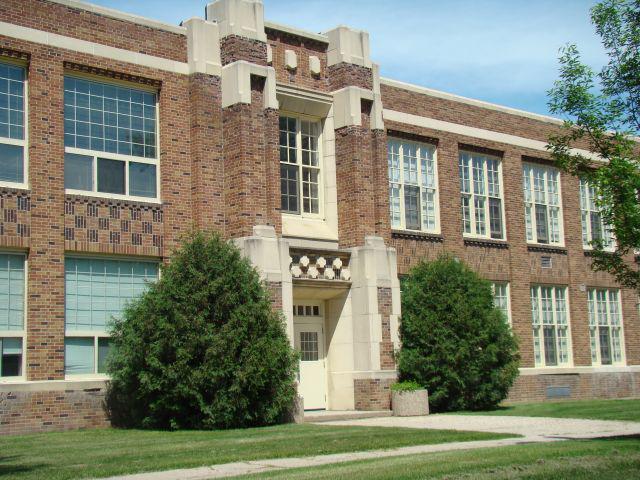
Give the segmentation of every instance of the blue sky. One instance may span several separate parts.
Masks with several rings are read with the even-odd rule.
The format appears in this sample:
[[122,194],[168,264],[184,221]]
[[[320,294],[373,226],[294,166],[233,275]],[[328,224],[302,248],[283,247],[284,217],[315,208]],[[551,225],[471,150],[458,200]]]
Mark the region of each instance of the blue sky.
[[[568,42],[577,42],[586,63],[598,68],[606,62],[606,57],[589,19],[589,10],[595,0],[264,0],[265,19],[316,32],[323,32],[341,23],[370,32],[372,60],[380,64],[383,76],[465,96],[548,115],[546,92],[552,85],[558,74],[557,56],[559,48]],[[94,0],[89,2],[175,24],[193,16],[203,16],[207,0]]]

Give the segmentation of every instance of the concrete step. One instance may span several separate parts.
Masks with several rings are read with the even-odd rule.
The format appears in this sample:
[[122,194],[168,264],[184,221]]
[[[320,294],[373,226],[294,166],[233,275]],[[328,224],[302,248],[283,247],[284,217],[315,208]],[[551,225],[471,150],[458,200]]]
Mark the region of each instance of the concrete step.
[[340,420],[348,420],[372,418],[387,417],[392,416],[392,410],[374,411],[345,411],[323,410],[319,411],[305,411],[304,420],[305,423],[319,423]]

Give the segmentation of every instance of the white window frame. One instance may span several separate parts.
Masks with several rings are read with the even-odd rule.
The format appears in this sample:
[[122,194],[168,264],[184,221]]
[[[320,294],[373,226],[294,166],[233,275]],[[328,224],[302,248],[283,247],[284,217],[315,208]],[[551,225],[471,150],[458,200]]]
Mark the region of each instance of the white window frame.
[[[469,180],[469,192],[463,192],[462,187],[463,178],[459,178],[460,184],[459,186],[461,214],[463,237],[468,238],[473,238],[490,240],[495,241],[507,241],[507,231],[505,217],[505,206],[503,172],[503,162],[501,157],[486,154],[482,154],[466,150],[460,150],[458,157],[458,167],[460,163],[463,154],[470,155],[471,157],[469,168],[470,175]],[[491,238],[491,232],[489,206],[489,198],[500,198],[501,202],[501,214],[502,238]],[[500,197],[491,197],[489,194],[489,184],[487,159],[496,160],[498,168],[499,189]],[[484,159],[483,164],[484,194],[476,194],[473,178],[473,157],[479,157]],[[476,196],[481,197],[485,199],[485,217],[484,221],[486,234],[484,235],[476,233],[476,210],[474,200]],[[470,200],[469,204],[470,222],[470,228],[471,232],[465,232],[464,223],[464,216],[462,212],[462,196],[467,196]]]
[[[135,89],[156,94],[155,117],[156,154],[155,158],[141,157],[88,149],[84,149],[65,146],[65,153],[74,154],[92,157],[92,167],[93,171],[92,184],[92,191],[65,188],[65,193],[69,195],[87,196],[119,200],[125,200],[161,204],[161,198],[160,140],[160,103],[159,94],[157,90],[124,82],[113,81],[109,79],[90,75],[81,75],[65,72],[64,77],[74,78],[121,87]],[[103,193],[97,190],[98,186],[97,169],[98,158],[121,161],[125,162],[125,192],[129,192],[129,163],[136,163],[150,164],[156,166],[156,197],[145,197],[126,194]]]
[[[393,181],[389,174],[389,197],[391,200],[391,191],[392,185],[399,185],[400,213],[400,225],[393,225],[393,222],[391,210],[392,206],[390,200],[390,209],[389,213],[392,230],[399,230],[437,234],[441,233],[439,198],[439,187],[438,164],[437,149],[435,145],[424,142],[418,142],[389,137],[388,142],[387,150],[388,162],[388,173],[391,169],[391,164],[389,147],[393,144],[398,144],[399,172],[400,177],[398,182]],[[416,149],[416,159],[417,167],[416,172],[417,182],[414,186],[418,186],[420,195],[419,197],[420,203],[419,215],[421,227],[420,229],[408,229],[406,223],[405,200],[405,188],[406,184],[404,176],[404,145],[413,145]],[[434,168],[433,172],[434,180],[434,185],[433,189],[434,197],[434,212],[435,224],[434,228],[425,228],[422,207],[422,191],[427,188],[421,182],[422,174],[421,149],[430,149]]]
[[[532,244],[546,245],[564,247],[564,232],[562,200],[561,178],[559,170],[550,166],[532,163],[523,163],[522,169],[523,173],[523,187],[525,210],[525,223],[527,243]],[[547,213],[547,224],[548,242],[540,242],[538,239],[536,205],[543,205]],[[542,203],[537,201],[536,197],[535,182],[535,169],[543,171],[544,187],[543,195],[545,200]],[[549,198],[550,195],[548,186],[550,177],[555,174],[557,205],[551,205]],[[558,217],[558,229],[557,233],[558,237],[558,241],[552,241],[551,237],[553,236],[551,217],[551,210],[557,207]],[[527,189],[526,191],[527,180],[529,187],[529,201],[527,201]],[[529,218],[527,219],[526,208],[529,207]],[[531,234],[531,238],[529,238],[529,227]]]
[[[626,365],[626,354],[624,330],[624,325],[621,299],[622,291],[617,288],[608,288],[590,287],[587,292],[588,298],[588,306],[590,345],[592,364],[594,366],[602,366],[606,367]],[[606,298],[606,309],[605,314],[607,325],[601,325],[609,328],[609,332],[611,363],[601,364],[601,350],[599,330],[600,325],[598,315],[597,296],[597,292],[605,292]],[[614,326],[611,322],[611,300],[610,296],[612,292],[616,292],[617,296],[616,303],[617,311],[619,318],[619,326]],[[620,353],[620,360],[614,361],[613,338],[613,328],[619,329]]]
[[[594,246],[590,243],[593,241],[593,235],[590,218],[591,213],[601,213],[596,204],[596,199],[592,197],[591,189],[594,188],[584,179],[580,177],[579,184],[580,205],[581,213],[582,236],[583,250],[593,250]],[[606,251],[614,252],[616,248],[616,241],[613,232],[609,230],[603,219],[601,217],[602,231],[601,233],[603,240],[608,230],[610,237],[610,245],[603,248]],[[591,208],[592,202],[595,208]]]
[[[567,286],[560,285],[532,284],[530,288],[531,316],[531,323],[533,339],[534,359],[536,368],[564,368],[573,366],[573,356],[569,298],[569,294]],[[556,359],[556,365],[546,365],[546,351],[544,335],[544,326],[553,326],[555,333]],[[552,323],[544,323],[544,316],[542,308],[542,288],[551,288],[551,294],[552,310],[551,308]],[[564,291],[564,296],[565,314],[566,320],[566,326],[558,323],[556,297],[558,288]],[[567,359],[565,363],[561,363],[561,356],[560,337],[557,333],[561,327],[566,327]],[[540,362],[535,361],[535,345],[536,337],[534,332],[537,328],[539,332],[539,344]],[[536,299],[538,318],[538,324],[533,321],[534,288],[537,292]]]
[[[99,343],[99,339],[104,338],[110,339],[112,337],[104,330],[67,330],[66,325],[66,314],[65,316],[65,325],[64,338],[89,338],[93,339],[94,357],[94,369],[93,373],[86,373],[70,374],[65,372],[65,379],[79,380],[88,379],[108,379],[109,375],[105,373],[98,373],[98,361],[99,353],[98,349]],[[150,263],[155,261],[146,257],[130,256],[98,256],[90,254],[84,254],[80,253],[67,256],[64,258],[77,258],[99,260],[137,261]],[[157,279],[159,280],[161,275],[161,271],[160,267],[161,263],[158,259],[158,275]],[[65,305],[66,303],[66,295],[65,297]]]
[[24,257],[24,278],[23,321],[23,328],[20,330],[4,330],[0,329],[0,338],[20,338],[22,341],[22,356],[21,375],[19,376],[4,377],[0,376],[0,383],[22,382],[26,380],[27,354],[27,302],[28,294],[27,290],[28,284],[28,257],[26,253],[13,251],[0,250],[1,254],[15,255]]
[[5,187],[21,189],[29,189],[29,100],[29,87],[28,64],[5,57],[0,57],[0,62],[5,64],[23,68],[25,73],[24,80],[23,127],[23,139],[14,139],[6,137],[0,137],[0,143],[8,145],[21,146],[23,150],[23,182],[0,181],[0,187]]
[[506,281],[492,281],[492,291],[494,298],[494,306],[502,311],[495,301],[496,297],[496,290],[498,286],[504,286],[505,290],[506,308],[506,314],[508,323],[511,327],[512,323],[511,309],[510,290],[510,282]]
[[[281,211],[282,215],[294,218],[325,220],[325,183],[324,179],[325,175],[325,164],[323,148],[324,134],[324,123],[321,118],[289,111],[281,110],[278,117],[284,117],[296,119],[296,153],[298,161],[296,164],[283,162],[279,161],[279,165],[296,165],[298,169],[298,191],[299,213]],[[303,177],[302,173],[305,166],[302,163],[302,134],[301,123],[303,120],[316,124],[318,135],[317,139],[318,161],[318,213],[312,213],[304,212],[303,203]],[[278,160],[280,153],[280,145],[278,141]],[[278,170],[279,179],[280,181],[280,173]],[[281,198],[277,200],[281,203]]]

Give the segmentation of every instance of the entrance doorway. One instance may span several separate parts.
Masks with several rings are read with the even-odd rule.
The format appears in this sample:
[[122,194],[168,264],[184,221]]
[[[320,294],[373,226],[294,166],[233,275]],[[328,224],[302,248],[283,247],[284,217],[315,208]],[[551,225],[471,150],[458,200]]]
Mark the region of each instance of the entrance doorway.
[[326,409],[326,373],[324,323],[323,307],[321,303],[303,302],[295,302],[294,307],[294,346],[300,355],[299,386],[299,394],[303,397],[305,410],[311,410]]

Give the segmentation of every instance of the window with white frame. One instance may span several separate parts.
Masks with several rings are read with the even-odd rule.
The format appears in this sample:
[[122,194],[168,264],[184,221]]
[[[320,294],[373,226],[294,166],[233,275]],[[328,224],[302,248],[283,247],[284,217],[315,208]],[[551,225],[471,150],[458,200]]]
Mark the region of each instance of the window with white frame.
[[501,160],[495,157],[469,152],[461,152],[459,156],[459,167],[463,229],[464,234],[468,236],[501,240],[505,239],[504,225],[503,194],[501,183]]
[[25,331],[24,325],[25,307],[25,286],[26,282],[25,267],[25,256],[21,254],[0,253],[0,379],[15,379],[23,376],[23,359]]
[[503,314],[508,323],[511,324],[510,297],[510,290],[508,282],[492,282],[492,288],[494,299],[494,303],[495,307],[499,309]]
[[570,364],[570,338],[566,287],[552,286],[531,286],[532,323],[533,331],[535,366],[538,367],[565,366]]
[[0,184],[5,184],[22,186],[26,185],[26,173],[25,160],[27,153],[25,123],[26,118],[25,111],[26,69],[18,65],[0,62]]
[[138,297],[147,287],[147,283],[158,279],[158,266],[157,262],[76,257],[67,257],[65,261],[65,371],[66,375],[83,374],[88,375],[105,373],[106,360],[110,346],[108,331],[109,325],[113,318],[118,318],[129,301]]
[[560,193],[559,172],[554,168],[546,166],[530,164],[524,164],[523,169],[523,183],[525,206],[525,218],[527,242],[556,245],[563,245],[561,198]]
[[620,295],[618,289],[588,289],[588,303],[590,334],[592,365],[608,365],[623,364],[623,337]]
[[437,168],[435,154],[435,147],[432,145],[401,140],[393,139],[388,142],[388,163],[391,228],[439,233],[439,224],[437,182]]
[[615,246],[614,238],[610,229],[604,222],[597,203],[598,195],[594,186],[590,184],[584,179],[580,179],[580,198],[582,225],[582,230],[583,246],[586,248],[592,248],[592,242],[601,241],[605,249],[613,249]]
[[68,192],[83,194],[90,192],[103,196],[119,198],[130,197],[146,200],[159,198],[159,175],[157,113],[157,94],[153,92],[66,75],[64,82],[65,187]]
[[297,214],[304,216],[320,216],[322,212],[322,160],[320,147],[321,123],[315,120],[282,114],[279,120],[279,138],[281,182],[281,209],[283,213]]

